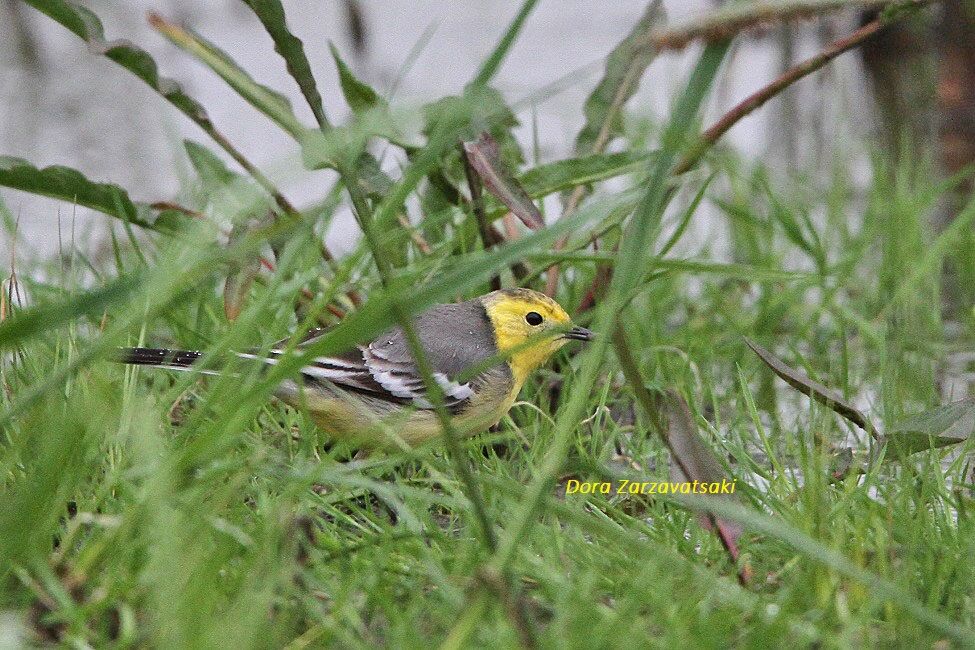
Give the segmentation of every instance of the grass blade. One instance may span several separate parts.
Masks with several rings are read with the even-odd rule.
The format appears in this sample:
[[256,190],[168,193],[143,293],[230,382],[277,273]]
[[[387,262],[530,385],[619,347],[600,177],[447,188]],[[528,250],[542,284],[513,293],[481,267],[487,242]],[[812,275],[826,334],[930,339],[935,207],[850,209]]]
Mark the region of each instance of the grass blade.
[[591,214],[581,212],[571,218],[549,226],[489,251],[479,251],[456,259],[428,282],[420,285],[411,277],[394,279],[387,291],[374,291],[373,297],[356,312],[350,315],[328,335],[314,345],[303,348],[305,360],[326,354],[333,354],[377,335],[397,321],[393,309],[396,302],[408,317],[435,303],[470,291],[504,268],[524,258],[529,252],[551,244],[557,237],[567,232],[581,229],[593,218]]
[[244,157],[215,127],[203,106],[184,91],[180,84],[159,74],[156,62],[149,53],[126,40],[106,41],[101,21],[89,10],[64,0],[24,0],[31,6],[45,14],[74,33],[86,43],[90,51],[105,56],[130,72],[149,86],[201,128],[271,194],[282,208],[287,211],[290,206],[264,175]]
[[594,384],[609,343],[609,335],[625,297],[631,293],[646,267],[646,259],[652,252],[649,246],[650,235],[660,217],[668,194],[666,180],[671,166],[683,144],[728,47],[726,43],[708,46],[702,55],[674,111],[663,141],[663,148],[653,164],[653,170],[642,202],[628,225],[624,244],[627,255],[620,255],[621,262],[605,299],[599,306],[594,327],[597,336],[584,354],[579,376],[573,383],[572,395],[559,415],[553,433],[553,441],[525,494],[521,507],[515,514],[490,565],[503,572],[510,565],[522,540],[536,522],[536,516],[555,481],[556,476],[563,465],[571,443],[571,437],[584,410],[587,397]]
[[230,57],[224,52],[201,36],[189,30],[168,22],[157,14],[150,14],[149,19],[150,25],[176,46],[197,58],[219,76],[244,99],[255,108],[263,113],[299,142],[306,130],[294,114],[289,101],[281,94],[257,82]]
[[[656,431],[663,439],[676,465],[677,473],[686,482],[719,483],[727,480],[727,474],[708,447],[702,441],[687,402],[676,391],[668,390],[662,394],[653,394],[647,389],[625,333],[620,326],[614,330],[613,342],[623,372],[638,401],[648,417],[654,422]],[[715,530],[732,561],[737,563],[740,555],[738,541],[743,531],[741,527],[732,521],[726,521],[708,512],[702,519],[702,525],[709,530]],[[739,579],[742,585],[747,585],[751,577],[751,568],[747,564],[739,569]]]
[[668,500],[699,510],[712,509],[723,518],[739,522],[746,528],[780,539],[803,554],[828,567],[833,571],[861,582],[881,597],[901,607],[925,624],[956,641],[960,647],[975,647],[975,634],[970,626],[966,626],[953,620],[916,598],[908,591],[891,581],[864,568],[838,551],[811,537],[800,529],[783,521],[726,500],[705,499],[695,495],[672,497]]
[[[719,483],[728,479],[728,475],[709,448],[702,441],[687,402],[676,391],[667,390],[662,400],[657,400],[667,421],[666,441],[685,481],[698,481],[704,483]],[[706,529],[715,529],[733,562],[737,563],[740,555],[738,541],[744,529],[734,521],[721,518],[708,513],[701,520]],[[750,582],[751,568],[747,564],[739,569],[739,580],[744,586]]]
[[[651,0],[642,16],[626,38],[608,55],[604,76],[588,98],[584,106],[585,123],[576,140],[576,152],[583,155],[603,152],[613,137],[623,133],[622,108],[634,93],[644,72],[656,54],[655,49],[641,44],[640,40],[650,28],[661,19],[661,0]],[[587,185],[577,187],[565,200],[562,216],[570,215],[577,210],[582,201],[592,189]],[[549,269],[545,291],[547,295],[554,296],[559,286],[560,268],[556,265]],[[599,277],[606,277],[612,272],[600,268]],[[560,250],[566,242],[558,241],[555,248]]]
[[83,316],[100,316],[109,305],[125,299],[140,286],[142,278],[137,274],[120,277],[100,288],[77,294],[59,302],[48,302],[19,310],[0,324],[0,349],[10,349],[22,341],[72,322]]
[[555,161],[537,166],[519,175],[518,180],[528,195],[533,198],[540,198],[569,189],[624,175],[646,168],[652,157],[652,153],[628,151],[610,154],[597,154]]
[[284,9],[280,0],[244,0],[261,22],[274,42],[276,51],[284,59],[288,71],[299,87],[317,122],[322,130],[330,127],[311,67],[305,53],[302,41],[289,30]]
[[470,85],[480,87],[488,85],[496,73],[521,30],[525,21],[533,10],[538,0],[525,0],[520,10],[489,57],[484,62]]
[[575,149],[578,154],[584,155],[602,152],[613,138],[623,134],[622,108],[636,91],[641,77],[656,55],[656,48],[648,44],[645,37],[646,33],[662,19],[661,0],[652,0],[639,20],[628,35],[619,43],[607,57],[604,75],[584,104],[585,124],[576,139]]

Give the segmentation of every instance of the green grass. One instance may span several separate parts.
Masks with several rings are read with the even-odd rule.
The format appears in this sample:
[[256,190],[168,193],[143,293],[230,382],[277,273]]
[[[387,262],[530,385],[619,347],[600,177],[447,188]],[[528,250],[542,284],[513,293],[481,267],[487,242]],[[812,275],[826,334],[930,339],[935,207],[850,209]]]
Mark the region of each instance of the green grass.
[[[503,163],[519,174],[531,169],[513,158],[504,101],[486,87],[533,3],[528,2],[464,96],[441,103],[400,175],[388,179],[362,153],[367,136],[389,136],[389,108],[345,70],[347,93],[369,107],[350,124],[299,136],[306,160],[341,171],[342,179],[318,206],[292,211],[271,188],[233,172],[198,143],[186,146],[196,179],[177,197],[205,220],[134,202],[119,187],[94,186],[78,174],[0,159],[1,184],[56,196],[84,196],[84,205],[147,226],[137,231],[112,223],[112,254],[90,259],[71,249],[58,261],[19,258],[2,288],[20,287],[29,305],[5,299],[0,336],[0,611],[0,638],[91,647],[574,646],[586,647],[877,646],[929,647],[937,643],[975,645],[975,552],[970,443],[893,460],[848,421],[786,387],[746,348],[746,336],[866,410],[881,430],[942,404],[947,356],[975,345],[975,322],[964,294],[944,308],[943,266],[965,279],[975,273],[967,232],[975,210],[966,207],[942,235],[930,231],[930,214],[954,187],[937,179],[923,155],[875,156],[867,190],[851,187],[848,161],[836,162],[833,174],[789,177],[727,154],[713,155],[675,182],[668,174],[695,131],[699,108],[720,69],[724,45],[708,47],[666,123],[650,129],[656,151],[645,157],[644,132],[622,143],[634,156],[578,161],[520,176],[530,190],[551,193],[622,174],[632,189],[612,194],[600,186],[561,224],[485,251],[473,213],[442,190],[464,184],[455,146],[487,123],[501,143]],[[274,384],[303,363],[299,356],[264,373],[242,362],[221,378],[119,366],[108,361],[113,346],[143,344],[201,349],[214,364],[227,350],[264,346],[323,320],[338,324],[326,305],[348,314],[313,355],[367,338],[428,304],[486,292],[495,273],[505,285],[545,286],[544,263],[562,261],[557,299],[602,338],[586,349],[571,345],[531,380],[498,430],[470,439],[353,459],[355,449],[331,442],[304,413],[269,399]],[[670,480],[671,456],[609,342],[620,324],[644,385],[656,392],[673,388],[688,403],[702,441],[737,484],[737,503],[678,497],[563,493],[566,481]],[[191,33],[178,32],[182,44],[198,50],[269,114],[299,132],[287,106]],[[326,265],[321,250],[322,231],[342,202],[353,204],[367,237],[348,255]],[[698,517],[703,504],[745,527],[737,564]],[[615,270],[592,310],[579,310],[601,263]],[[396,218],[409,198],[423,207],[422,223],[411,233]],[[242,271],[259,253],[275,261],[252,285]],[[272,225],[244,226],[271,204],[278,218]],[[832,479],[847,451],[860,471]],[[316,94],[309,70],[295,66],[306,97]],[[596,102],[586,117],[617,121]],[[489,197],[486,218],[497,219],[506,211]],[[217,224],[236,227],[232,244],[225,244]],[[235,322],[225,318],[226,299],[241,309]],[[527,262],[528,279],[518,280],[510,266]],[[701,205],[715,208],[713,221],[701,224]],[[570,236],[563,254],[551,247],[562,233]],[[754,577],[744,586],[736,578],[746,565]],[[594,234],[603,242],[596,253],[585,246]],[[223,296],[228,274],[240,287]]]
[[[479,586],[478,572],[488,559],[468,498],[441,445],[349,463],[350,449],[331,446],[303,414],[268,400],[269,381],[246,367],[244,378],[203,379],[86,360],[62,381],[56,372],[84,358],[93,345],[147,341],[210,350],[267,344],[297,326],[292,308],[300,278],[319,273],[315,242],[309,230],[290,239],[286,268],[253,289],[241,318],[232,325],[224,320],[219,292],[222,275],[209,243],[190,247],[196,236],[146,244],[140,255],[120,244],[119,270],[103,268],[105,276],[141,274],[135,296],[113,294],[103,330],[101,310],[29,330],[9,349],[3,365],[4,410],[16,412],[4,425],[2,510],[3,608],[16,612],[27,633],[92,645],[231,646],[421,644],[446,637],[481,598],[487,598],[469,633],[477,645],[510,645],[518,640],[507,608]],[[719,542],[678,502],[654,497],[567,495],[550,488],[510,561],[511,583],[543,644],[753,644],[788,638],[803,645],[930,644],[946,636],[911,610],[912,605],[966,629],[972,622],[973,536],[967,456],[942,464],[945,452],[924,452],[907,463],[867,462],[864,477],[829,482],[830,445],[849,445],[855,429],[773,380],[742,343],[742,335],[754,337],[826,383],[855,397],[872,396],[873,417],[920,410],[937,403],[936,373],[943,355],[972,341],[970,325],[948,340],[940,323],[936,291],[897,292],[906,282],[937,287],[940,265],[917,266],[934,246],[924,224],[932,185],[923,174],[892,196],[881,168],[862,218],[817,225],[804,221],[831,193],[804,183],[778,191],[738,161],[728,160],[722,175],[738,192],[710,191],[723,207],[738,263],[796,272],[795,278],[758,281],[672,268],[644,282],[621,318],[650,385],[677,388],[691,404],[708,445],[727,462],[745,507],[764,514],[779,528],[745,532],[741,548],[756,577],[748,588],[741,587]],[[553,441],[554,421],[574,391],[579,359],[573,348],[535,378],[498,432],[463,442],[463,460],[472,465],[490,523],[502,536],[523,505],[524,496]],[[667,455],[607,353],[593,390],[585,393],[583,421],[572,421],[568,456],[558,479],[600,480],[617,475],[667,481]],[[27,279],[45,266],[20,260],[20,283],[41,304],[66,304],[83,289],[53,265],[49,283]],[[442,249],[399,272],[435,276],[466,231],[450,228]],[[592,261],[573,261],[559,298],[572,309],[591,277]],[[355,287],[377,283],[362,252],[339,264]]]

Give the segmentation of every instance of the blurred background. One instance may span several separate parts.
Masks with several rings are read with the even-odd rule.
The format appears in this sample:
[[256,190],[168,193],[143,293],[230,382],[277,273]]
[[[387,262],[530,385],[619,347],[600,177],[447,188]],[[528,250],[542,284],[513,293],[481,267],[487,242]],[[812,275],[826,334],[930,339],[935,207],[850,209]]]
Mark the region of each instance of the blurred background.
[[[897,25],[864,48],[845,55],[736,126],[722,142],[784,174],[824,171],[841,158],[857,184],[868,180],[870,152],[882,147],[898,150],[908,146],[953,173],[972,161],[975,148],[975,42],[965,0],[950,0]],[[173,196],[188,174],[182,138],[206,141],[206,136],[141,82],[105,58],[92,55],[77,37],[18,0],[0,0],[0,154],[25,158],[38,166],[60,164],[79,169],[91,179],[121,184],[138,200],[157,201]],[[291,30],[303,40],[333,123],[348,116],[328,47],[333,42],[360,77],[407,111],[463,88],[519,8],[517,0],[438,2],[417,0],[285,0]],[[310,126],[314,121],[261,25],[240,0],[83,0],[104,22],[107,39],[128,38],[153,53],[164,75],[175,79],[204,104],[219,129],[272,177],[298,207],[321,195],[329,173],[303,171],[295,143],[196,61],[180,52],[148,27],[145,14],[150,10],[191,27],[227,51],[258,80],[288,95],[300,117]],[[602,71],[605,57],[636,23],[646,3],[551,0],[539,3],[494,83],[515,111],[521,123],[516,135],[542,162],[569,156],[583,120],[582,105]],[[870,18],[868,11],[853,8],[827,16],[753,32],[738,44],[707,113],[708,121],[797,61]],[[57,252],[59,215],[62,230],[75,220],[75,239],[84,246],[106,219],[44,199],[3,189],[0,196],[18,222],[24,245],[40,253]],[[668,100],[681,85],[699,49],[694,46],[655,59],[628,109],[634,125],[666,115]],[[671,23],[689,20],[716,6],[707,0],[665,0],[663,4]],[[347,250],[357,234],[349,215],[335,221],[327,238],[336,251]],[[133,107],[139,107],[139,120],[131,119]]]

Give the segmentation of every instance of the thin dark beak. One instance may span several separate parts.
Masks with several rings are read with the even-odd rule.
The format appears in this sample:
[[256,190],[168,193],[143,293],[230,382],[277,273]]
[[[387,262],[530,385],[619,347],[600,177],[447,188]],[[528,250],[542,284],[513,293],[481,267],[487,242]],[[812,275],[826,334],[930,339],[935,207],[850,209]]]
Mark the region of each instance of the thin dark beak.
[[563,335],[563,338],[567,339],[585,341],[591,341],[593,337],[593,332],[585,328],[581,327],[575,326]]

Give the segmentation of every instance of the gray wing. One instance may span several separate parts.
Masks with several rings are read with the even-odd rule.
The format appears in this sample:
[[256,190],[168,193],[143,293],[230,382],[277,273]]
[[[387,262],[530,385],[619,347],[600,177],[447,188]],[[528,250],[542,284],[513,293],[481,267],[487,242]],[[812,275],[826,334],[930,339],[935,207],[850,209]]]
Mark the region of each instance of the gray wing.
[[[306,380],[334,385],[343,389],[400,404],[410,404],[422,409],[432,409],[432,403],[427,395],[423,378],[414,361],[404,332],[398,327],[387,332],[372,342],[339,355],[315,358],[315,362],[301,369]],[[461,410],[474,395],[479,377],[460,382],[459,377],[472,366],[494,356],[496,352],[492,327],[482,305],[477,300],[464,303],[436,306],[415,318],[415,328],[433,371],[433,377],[444,393],[446,405],[453,412]],[[306,346],[324,336],[325,330],[313,330],[298,346]],[[281,354],[283,346],[275,346],[271,355]]]

